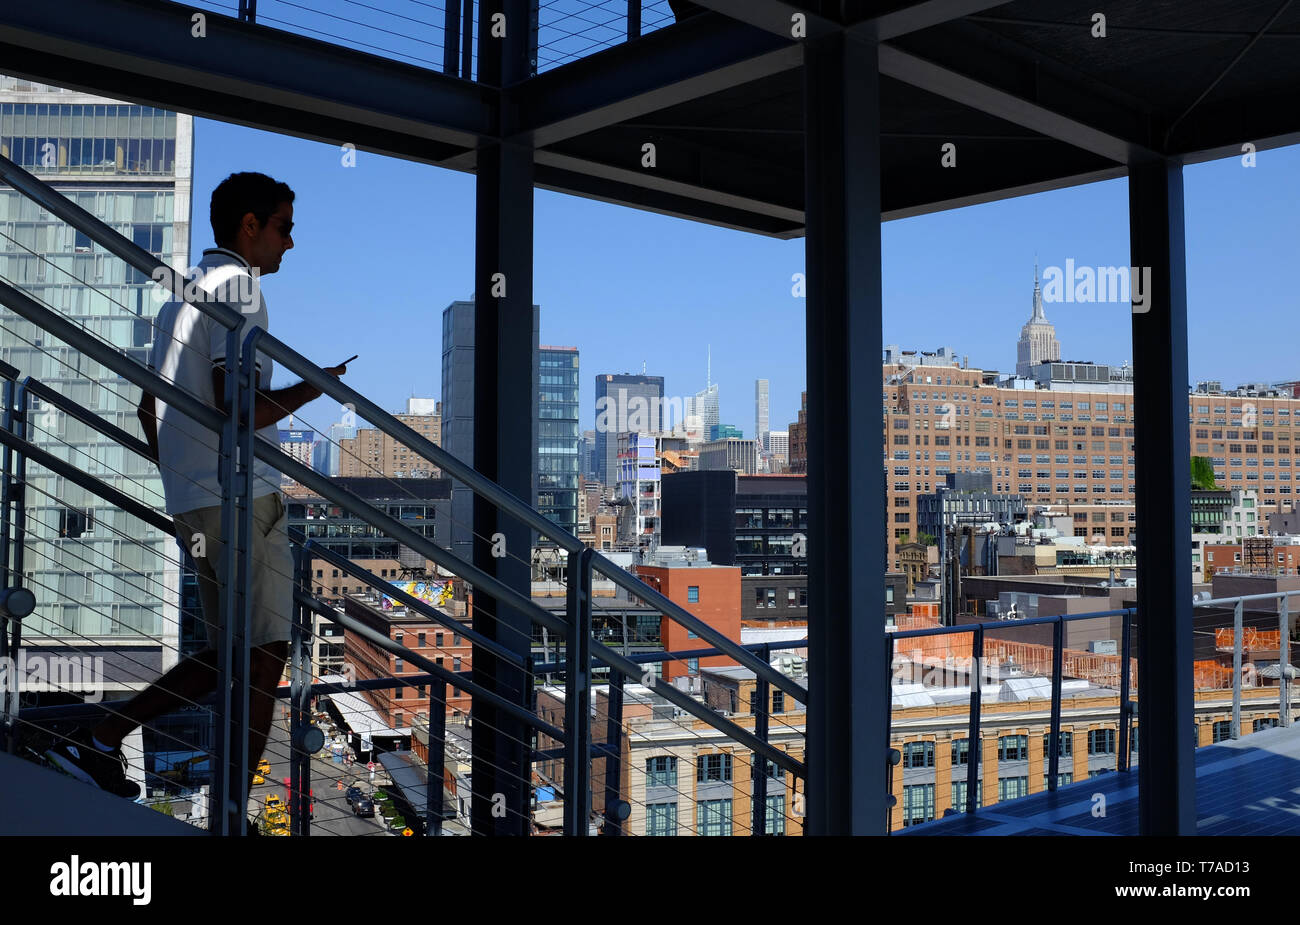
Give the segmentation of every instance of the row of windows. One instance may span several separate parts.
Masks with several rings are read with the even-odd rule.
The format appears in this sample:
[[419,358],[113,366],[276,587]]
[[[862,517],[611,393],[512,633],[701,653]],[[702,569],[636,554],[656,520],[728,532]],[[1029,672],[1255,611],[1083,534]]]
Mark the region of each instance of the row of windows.
[[[696,803],[696,834],[703,836],[732,836],[732,800],[728,799],[700,801]],[[678,835],[677,803],[647,803],[647,836],[674,836]],[[783,795],[769,795],[766,799],[766,833],[770,835],[784,835],[786,831],[785,799]]]
[[[903,768],[931,768],[935,766],[935,743],[931,741],[906,742],[902,748]],[[1022,734],[998,737],[998,762],[1004,762],[1028,760],[1028,736]],[[1111,729],[1088,730],[1088,755],[1112,754],[1116,753],[1115,730]],[[951,764],[955,766],[966,766],[969,758],[969,741],[966,737],[950,740]],[[1073,757],[1074,733],[1062,730],[1059,740],[1059,756],[1064,757]],[[1043,734],[1043,756],[1048,756],[1050,747],[1050,734]],[[1134,748],[1136,748],[1137,734],[1133,729]],[[982,758],[982,738],[979,742],[979,753]]]

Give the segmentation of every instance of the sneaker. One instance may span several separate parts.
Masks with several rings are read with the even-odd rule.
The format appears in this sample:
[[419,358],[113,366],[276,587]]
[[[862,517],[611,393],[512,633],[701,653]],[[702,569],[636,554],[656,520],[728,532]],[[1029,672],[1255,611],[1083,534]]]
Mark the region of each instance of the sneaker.
[[140,796],[140,788],[138,783],[128,780],[125,773],[127,762],[120,749],[106,753],[92,742],[91,730],[82,728],[76,731],[70,738],[62,740],[45,752],[45,757],[60,770],[75,778],[121,797],[137,800]]

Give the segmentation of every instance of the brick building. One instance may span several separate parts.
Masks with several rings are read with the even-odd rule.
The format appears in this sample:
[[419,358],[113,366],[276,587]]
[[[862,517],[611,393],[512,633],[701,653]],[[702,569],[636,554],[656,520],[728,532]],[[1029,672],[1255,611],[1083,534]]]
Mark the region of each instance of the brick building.
[[[738,644],[741,638],[740,568],[733,566],[711,565],[705,557],[691,558],[687,551],[672,547],[661,547],[648,563],[635,566],[634,573],[643,581]],[[661,636],[664,649],[671,652],[710,647],[680,624],[663,617]],[[662,663],[662,677],[666,682],[688,674],[697,674],[703,666],[727,665],[732,661],[724,656],[712,656],[686,661],[669,660]]]

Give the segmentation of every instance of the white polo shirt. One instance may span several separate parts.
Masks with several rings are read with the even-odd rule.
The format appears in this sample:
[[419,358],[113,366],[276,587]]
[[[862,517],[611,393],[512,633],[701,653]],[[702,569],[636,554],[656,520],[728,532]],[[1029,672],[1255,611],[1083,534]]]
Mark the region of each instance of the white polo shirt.
[[[222,493],[218,478],[220,436],[157,398],[156,403],[159,464],[169,516],[222,503]],[[225,359],[227,329],[216,320],[184,301],[168,301],[158,313],[148,365],[165,379],[212,407],[221,408],[213,393],[212,366]],[[197,286],[242,312],[245,319],[238,335],[241,343],[253,325],[269,330],[266,303],[245,258],[230,250],[214,247],[203,252]],[[279,490],[280,473],[258,458],[254,463],[252,496],[259,497]],[[260,351],[256,355],[259,389],[270,389],[273,361]],[[273,425],[258,430],[256,435],[278,446],[278,427]]]

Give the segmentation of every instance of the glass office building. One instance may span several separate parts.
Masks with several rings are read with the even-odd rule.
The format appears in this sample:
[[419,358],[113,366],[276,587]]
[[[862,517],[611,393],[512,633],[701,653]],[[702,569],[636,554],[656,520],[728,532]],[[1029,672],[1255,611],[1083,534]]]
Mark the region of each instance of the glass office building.
[[[175,661],[182,642],[177,608],[180,586],[176,540],[48,471],[29,465],[26,573],[39,605],[25,624],[24,638],[34,646],[42,636],[60,637],[65,646],[89,639],[123,646],[125,679],[145,681]],[[0,152],[157,257],[183,271],[189,264],[193,134],[193,117],[0,76]],[[144,364],[153,338],[153,321],[164,301],[148,279],[16,191],[0,189],[0,277]],[[140,432],[135,412],[140,390],[6,309],[0,309],[0,358],[132,433]],[[156,466],[61,412],[35,402],[29,432],[34,443],[155,509],[163,508],[162,484]]]
[[539,383],[537,465],[537,509],[559,526],[571,533],[577,533],[577,497],[580,476],[579,449],[581,438],[578,418],[579,396],[579,353],[576,347],[540,346],[539,351]]

